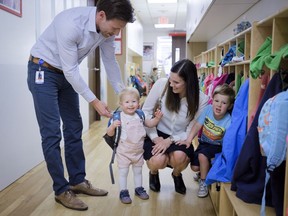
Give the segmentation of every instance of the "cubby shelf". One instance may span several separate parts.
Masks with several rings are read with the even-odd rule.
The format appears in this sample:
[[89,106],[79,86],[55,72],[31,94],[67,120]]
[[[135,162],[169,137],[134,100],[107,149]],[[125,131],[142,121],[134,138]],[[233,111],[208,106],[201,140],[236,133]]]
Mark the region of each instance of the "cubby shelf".
[[[250,61],[257,56],[256,55],[259,49],[268,36],[272,38],[272,54],[278,51],[284,45],[288,44],[288,30],[287,26],[288,20],[288,8],[287,8],[263,20],[253,23],[251,28],[250,28],[219,44],[211,49],[204,52],[194,58],[194,61],[197,65],[206,64],[210,61],[215,61],[214,67],[204,68],[198,67],[198,75],[204,73],[208,75],[212,73],[217,76],[219,65],[223,57],[234,44],[237,48],[240,43],[244,43],[244,61],[235,63],[230,62],[222,68],[222,73],[228,73],[235,72],[236,83],[240,72],[246,80],[250,75]],[[226,216],[236,215],[240,216],[245,215],[260,215],[260,205],[250,204],[244,202],[236,197],[235,192],[231,191],[229,183],[221,183],[220,187],[216,187],[216,183],[211,185],[209,191],[210,197],[217,215],[220,216]],[[248,118],[256,108],[260,93],[261,87],[261,78],[255,79],[251,78],[249,84]],[[286,164],[286,171],[283,215],[286,215],[286,210],[288,213],[288,167]],[[263,72],[269,74],[271,79],[275,71],[271,70],[266,67],[263,67]],[[275,215],[275,212],[274,208],[266,207],[266,215]],[[288,68],[288,60],[284,60],[282,59],[280,67],[286,69]]]

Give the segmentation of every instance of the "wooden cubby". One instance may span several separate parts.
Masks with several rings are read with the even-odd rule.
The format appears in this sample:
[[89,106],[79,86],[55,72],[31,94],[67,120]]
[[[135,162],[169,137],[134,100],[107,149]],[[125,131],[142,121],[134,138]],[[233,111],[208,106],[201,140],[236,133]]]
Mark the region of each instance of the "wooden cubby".
[[[239,78],[238,74],[242,74],[246,80],[249,76],[250,53],[251,39],[251,27],[232,38],[208,50],[203,52],[199,56],[194,57],[194,61],[196,65],[202,65],[202,67],[198,67],[198,75],[203,74],[203,72],[206,76],[212,73],[216,77],[218,74],[219,67],[221,67],[219,64],[224,56],[228,52],[230,47],[234,45],[237,47],[240,42],[244,42],[244,54],[245,58],[244,61],[238,62],[231,62],[225,65],[222,69],[222,73],[235,73],[235,82],[238,82],[237,78]],[[208,63],[213,61],[215,66],[211,67],[203,67],[203,65],[207,65]],[[239,54],[238,50],[237,52],[238,56]]]
[[[245,59],[241,62],[226,64],[223,68],[222,73],[228,73],[235,72],[235,82],[237,82],[238,76],[241,72],[246,80],[249,76],[250,66],[250,62],[256,55],[259,49],[269,35],[272,39],[272,54],[278,51],[284,45],[288,44],[288,30],[287,26],[288,20],[288,8],[287,8],[261,21],[252,23],[252,27],[219,44],[215,47],[202,53],[194,58],[194,62],[208,63],[209,60],[214,59],[216,65],[212,68],[199,68],[198,73],[200,74],[204,72],[206,75],[213,73],[217,76],[219,64],[226,53],[232,45],[238,45],[239,43],[244,41],[244,51]],[[260,215],[260,205],[246,203],[236,197],[235,192],[231,191],[229,183],[218,183],[218,185],[214,184],[210,185],[209,194],[216,213],[219,216],[225,216]],[[250,116],[255,109],[259,98],[261,86],[261,78],[256,79],[250,78],[249,87],[248,116]],[[286,210],[288,213],[288,166],[286,165],[284,201],[283,215],[286,215]],[[266,216],[275,215],[275,211],[274,208],[266,207]],[[266,67],[263,67],[264,72],[270,74],[270,80],[276,71],[271,70]],[[283,59],[281,63],[281,67],[287,69],[288,67],[288,60]]]
[[[212,49],[206,51],[201,53],[201,54],[195,57],[194,58],[194,62],[196,65],[197,66],[198,74],[199,75],[204,73],[206,76],[212,73],[215,75],[216,67],[215,65],[217,64],[216,61],[216,48],[212,48]],[[208,63],[212,63],[210,62],[214,62],[214,66],[208,66]]]

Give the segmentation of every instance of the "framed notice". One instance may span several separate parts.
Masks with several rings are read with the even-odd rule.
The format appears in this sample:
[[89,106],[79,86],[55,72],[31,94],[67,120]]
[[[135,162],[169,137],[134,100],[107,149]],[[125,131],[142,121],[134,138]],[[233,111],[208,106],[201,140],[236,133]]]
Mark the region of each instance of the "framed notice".
[[115,54],[117,55],[121,55],[122,53],[122,41],[120,40],[116,40],[114,41],[115,47]]
[[22,17],[22,0],[0,0],[0,8],[4,10],[17,16]]
[[153,61],[154,55],[154,44],[152,43],[144,43],[143,48],[143,60],[146,61]]
[[122,31],[120,30],[119,34],[115,36],[115,40],[120,39],[122,39]]

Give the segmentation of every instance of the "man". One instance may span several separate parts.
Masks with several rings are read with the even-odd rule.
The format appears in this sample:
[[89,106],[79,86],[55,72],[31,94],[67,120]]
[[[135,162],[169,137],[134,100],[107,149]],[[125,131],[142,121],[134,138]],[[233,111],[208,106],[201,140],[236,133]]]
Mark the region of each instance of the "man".
[[157,67],[153,67],[152,71],[150,75],[151,83],[151,88],[156,81],[157,81],[158,77],[158,68]]
[[[94,188],[89,181],[85,179],[85,158],[83,150],[83,144],[81,139],[83,126],[79,108],[79,93],[88,102],[92,104],[96,111],[102,116],[110,117],[111,115],[106,104],[98,99],[96,97],[82,78],[79,71],[79,65],[83,59],[97,47],[100,47],[101,56],[107,72],[107,76],[116,93],[118,93],[123,85],[119,66],[116,60],[114,52],[114,39],[125,26],[129,22],[134,22],[133,9],[129,0],[99,0],[96,7],[84,7],[72,8],[64,11],[57,15],[53,21],[43,33],[32,48],[28,66],[28,86],[33,96],[35,110],[41,134],[43,151],[48,170],[53,180],[53,189],[55,193],[55,200],[67,208],[78,210],[87,210],[88,206],[78,198],[76,197],[75,193],[81,193],[93,196],[105,196],[108,192],[105,190]],[[61,139],[60,118],[62,119],[63,125],[64,146],[65,152],[65,160],[69,178],[68,182],[64,176],[64,170],[61,157],[60,144]]]

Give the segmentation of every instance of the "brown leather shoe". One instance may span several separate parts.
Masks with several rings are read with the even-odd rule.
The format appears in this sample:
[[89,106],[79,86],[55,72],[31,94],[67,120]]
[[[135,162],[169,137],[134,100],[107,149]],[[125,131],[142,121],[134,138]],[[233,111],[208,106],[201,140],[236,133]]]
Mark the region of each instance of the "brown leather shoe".
[[70,186],[70,188],[75,194],[80,193],[92,196],[105,196],[109,193],[105,190],[96,188],[95,189],[92,185],[88,180],[85,180],[85,181],[79,184],[74,186]]
[[64,192],[57,196],[55,196],[55,201],[61,204],[67,208],[69,208],[75,210],[83,211],[88,209],[88,206],[86,204],[76,197],[76,195],[70,190],[68,190]]

